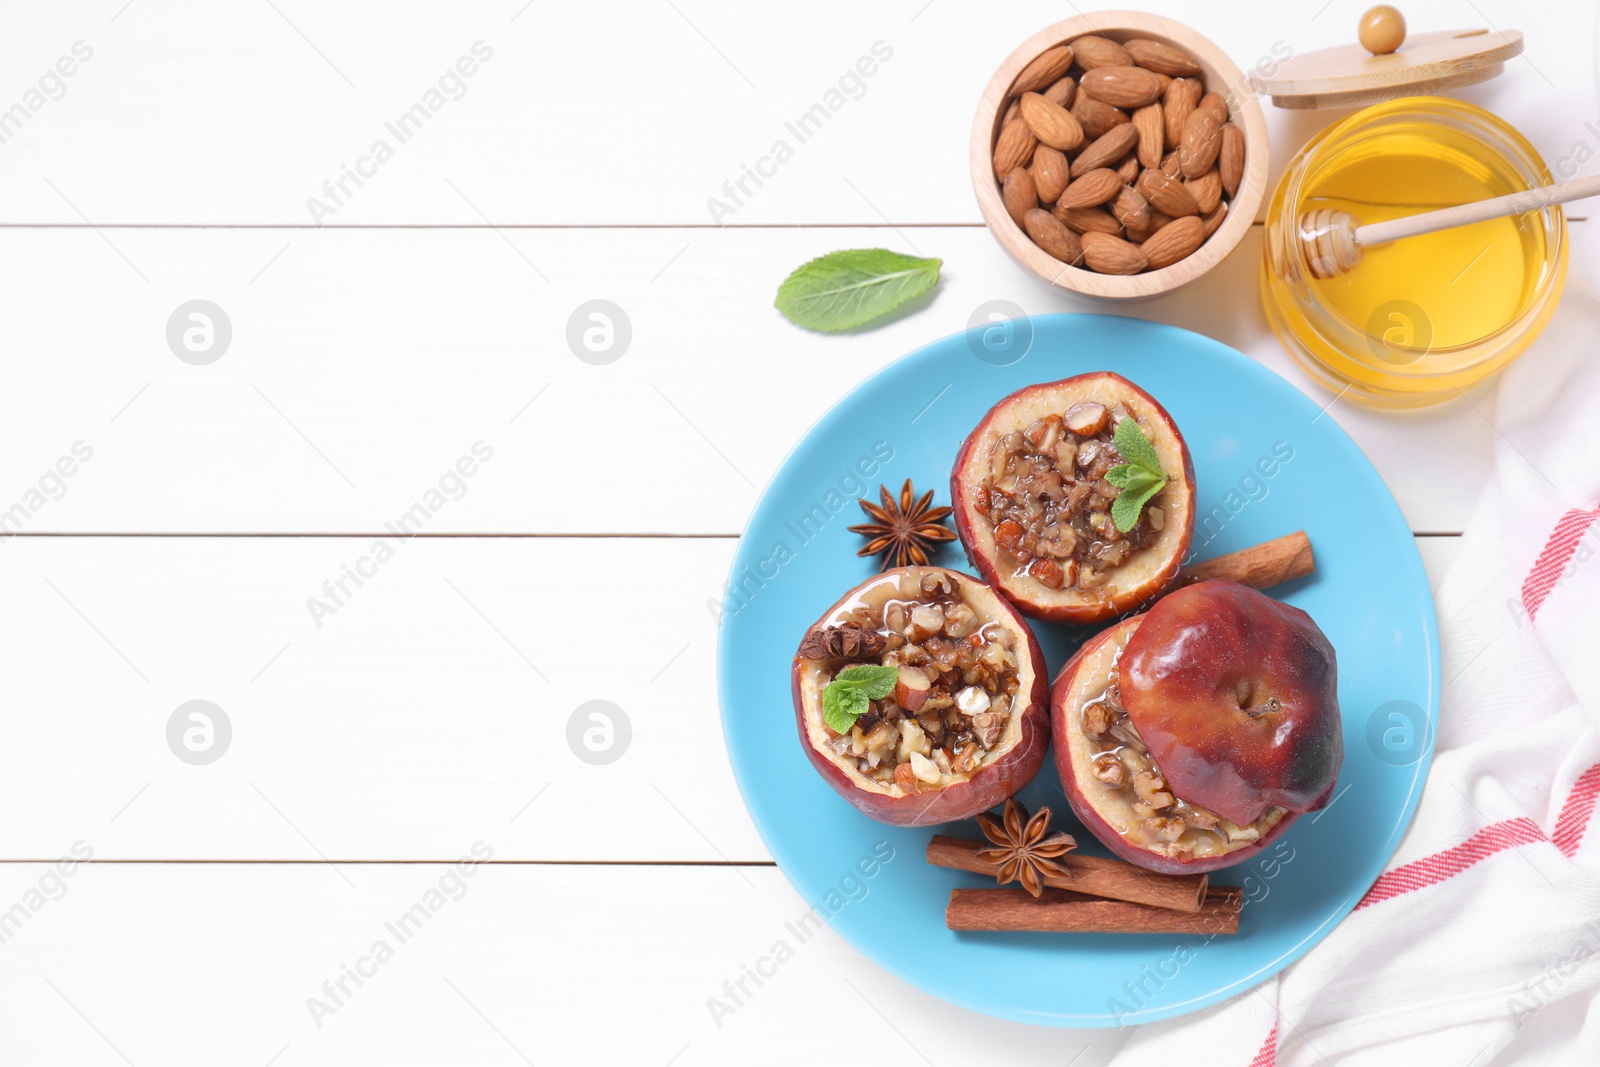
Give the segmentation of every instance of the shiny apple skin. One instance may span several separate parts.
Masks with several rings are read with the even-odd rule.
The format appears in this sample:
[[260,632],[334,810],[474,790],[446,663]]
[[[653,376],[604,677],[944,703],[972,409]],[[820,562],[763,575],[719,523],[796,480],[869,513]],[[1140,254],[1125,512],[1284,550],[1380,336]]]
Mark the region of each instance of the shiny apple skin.
[[[1079,674],[1085,670],[1105,643],[1137,630],[1145,616],[1141,615],[1124,621],[1098,634],[1083,645],[1058,674],[1051,691],[1052,746],[1056,765],[1064,792],[1075,815],[1089,832],[1119,858],[1144,869],[1163,874],[1188,875],[1206,873],[1238,864],[1255,856],[1279,838],[1298,817],[1295,813],[1285,814],[1261,839],[1223,855],[1179,859],[1152,852],[1130,842],[1111,826],[1090,801],[1079,780],[1080,769],[1073,764],[1068,730],[1079,704],[1070,695],[1079,688]],[[1104,677],[1089,683],[1095,691],[1105,688]]]
[[[895,797],[860,788],[833,759],[810,744],[807,720],[807,696],[802,681],[803,657],[796,655],[791,672],[791,692],[801,746],[811,764],[832,789],[864,814],[883,823],[905,827],[931,826],[974,816],[998,806],[1026,786],[1043,766],[1050,740],[1048,668],[1040,645],[1021,615],[991,587],[968,575],[952,572],[960,579],[986,588],[1014,636],[1025,638],[1032,679],[1026,707],[1015,713],[1020,715],[1020,736],[1010,749],[966,780],[933,792]],[[860,586],[846,594],[813,626],[822,625],[854,597]]]
[[[1173,585],[1192,544],[1195,504],[1195,474],[1191,454],[1173,419],[1162,405],[1137,385],[1114,373],[1101,371],[1026,387],[997,402],[964,441],[952,469],[951,488],[954,524],[969,561],[982,577],[1030,617],[1053,622],[1084,624],[1104,622],[1137,609]],[[997,421],[1034,397],[1096,387],[1108,389],[1132,399],[1169,430],[1177,442],[1183,475],[1182,485],[1170,488],[1182,494],[1180,534],[1166,548],[1164,557],[1147,578],[1107,599],[1065,598],[1031,580],[1010,582],[1000,571],[992,529],[980,535],[980,524],[988,524],[977,512],[973,501],[979,482],[968,469],[971,462],[987,462],[987,457],[974,454]]]
[[1174,591],[1149,611],[1120,658],[1122,702],[1175,794],[1245,826],[1275,804],[1297,814],[1323,807],[1332,793],[1343,757],[1335,651],[1308,613],[1234,581],[1210,580]]

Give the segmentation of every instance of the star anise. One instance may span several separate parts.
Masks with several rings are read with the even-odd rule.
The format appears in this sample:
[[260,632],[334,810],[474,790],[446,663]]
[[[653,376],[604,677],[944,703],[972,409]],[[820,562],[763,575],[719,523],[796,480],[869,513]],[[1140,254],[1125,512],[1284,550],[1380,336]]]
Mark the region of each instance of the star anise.
[[1067,867],[1054,861],[1076,847],[1075,839],[1062,831],[1046,835],[1051,814],[1050,808],[1044,806],[1030,818],[1025,808],[1014,800],[1007,799],[1003,816],[1003,826],[990,815],[979,815],[978,820],[985,836],[997,847],[978,852],[980,858],[998,865],[996,874],[998,885],[1020,880],[1024,889],[1036,898],[1041,895],[1045,876],[1070,878]]
[[942,521],[953,511],[948,507],[931,508],[932,490],[916,498],[911,480],[907,478],[896,501],[886,486],[880,486],[882,507],[864,498],[858,501],[861,508],[874,522],[850,526],[848,530],[869,537],[868,543],[858,553],[859,557],[883,553],[882,570],[911,564],[927,565],[931,548],[935,543],[955,540],[956,536]]

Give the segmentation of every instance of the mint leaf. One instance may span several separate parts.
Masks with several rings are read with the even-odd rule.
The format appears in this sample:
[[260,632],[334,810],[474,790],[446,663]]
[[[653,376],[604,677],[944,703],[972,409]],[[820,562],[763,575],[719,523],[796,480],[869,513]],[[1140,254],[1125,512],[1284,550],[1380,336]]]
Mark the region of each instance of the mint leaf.
[[1129,464],[1122,464],[1108,469],[1105,475],[1106,480],[1115,486],[1139,492],[1148,487],[1166,481],[1163,477],[1151,473],[1146,469]]
[[870,708],[870,701],[864,692],[857,686],[832,682],[823,690],[824,719],[830,729],[839,734],[848,734],[858,718]]
[[881,666],[864,664],[850,667],[839,672],[834,683],[843,682],[860,689],[870,699],[882,699],[893,693],[898,677],[898,668],[894,666]]
[[1159,459],[1153,447],[1145,437],[1135,420],[1131,418],[1125,418],[1118,422],[1114,432],[1113,442],[1119,453],[1132,465],[1143,469],[1154,475],[1164,478]]
[[1124,533],[1131,531],[1138,522],[1142,511],[1147,502],[1165,486],[1165,479],[1139,490],[1124,489],[1114,501],[1111,510],[1111,516],[1118,530]]
[[851,329],[879,318],[931,289],[939,280],[942,261],[935,258],[916,258],[882,249],[858,249],[833,252],[801,265],[780,286],[774,304],[783,315],[802,327],[824,332],[836,332]]

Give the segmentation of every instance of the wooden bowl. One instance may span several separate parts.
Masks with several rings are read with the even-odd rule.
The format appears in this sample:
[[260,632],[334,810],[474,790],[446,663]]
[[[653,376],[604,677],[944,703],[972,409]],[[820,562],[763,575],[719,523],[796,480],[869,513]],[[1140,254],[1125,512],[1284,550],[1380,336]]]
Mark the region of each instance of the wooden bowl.
[[[972,130],[970,152],[971,172],[978,203],[990,231],[1012,259],[1045,281],[1069,291],[1106,299],[1142,299],[1171,291],[1199,277],[1233,251],[1253,223],[1265,193],[1269,161],[1267,128],[1260,105],[1246,75],[1211,41],[1186,26],[1166,18],[1138,12],[1111,11],[1070,18],[1041,30],[1018,47],[998,68],[980,98]],[[1232,119],[1245,133],[1246,154],[1243,178],[1221,226],[1193,254],[1167,267],[1134,275],[1108,275],[1064,264],[1037,247],[1006,211],[992,164],[993,149],[1009,99],[1008,90],[1022,69],[1044,50],[1086,35],[1100,35],[1119,42],[1140,37],[1170,44],[1187,52],[1202,69],[1206,91],[1223,95]]]

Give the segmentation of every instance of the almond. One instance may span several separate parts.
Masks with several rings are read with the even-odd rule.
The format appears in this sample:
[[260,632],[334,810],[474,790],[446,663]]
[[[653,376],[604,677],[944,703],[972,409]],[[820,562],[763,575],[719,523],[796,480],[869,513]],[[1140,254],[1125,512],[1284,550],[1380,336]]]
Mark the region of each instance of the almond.
[[1127,239],[1138,243],[1142,243],[1161,229],[1172,222],[1172,218],[1152,208],[1149,213],[1149,217],[1144,226],[1135,228],[1127,232]]
[[1178,178],[1182,175],[1179,166],[1179,151],[1175,148],[1164,155],[1159,169],[1170,177]]
[[1042,93],[1045,99],[1064,108],[1070,108],[1074,102],[1077,86],[1076,80],[1070,77],[1063,77],[1053,84]]
[[1221,199],[1222,187],[1219,172],[1215,167],[1198,178],[1187,180],[1183,183],[1195,200],[1201,215],[1207,215],[1217,207]]
[[1126,185],[1130,185],[1136,180],[1141,168],[1136,152],[1129,152],[1115,169],[1121,182]]
[[1084,142],[1084,133],[1080,124],[1067,110],[1046,100],[1040,94],[1029,92],[1020,97],[1022,118],[1040,142],[1063,151],[1074,149]]
[[1113,165],[1135,146],[1139,139],[1139,133],[1129,122],[1116,126],[1084,148],[1072,163],[1071,173],[1074,178],[1091,170]]
[[1181,141],[1185,123],[1203,95],[1203,88],[1200,82],[1182,78],[1174,80],[1163,94],[1163,112],[1165,128],[1165,145],[1167,149],[1176,149]]
[[1105,167],[1087,172],[1075,179],[1058,201],[1063,208],[1092,207],[1106,203],[1115,197],[1123,185],[1116,172]]
[[1074,57],[1073,48],[1061,45],[1046,50],[1024,67],[1011,87],[1011,94],[1018,95],[1039,91],[1060,79],[1072,65]]
[[1042,209],[1035,208],[1026,213],[1023,224],[1030,237],[1037,246],[1057,260],[1075,265],[1082,261],[1082,250],[1079,238],[1051,213]]
[[1196,104],[1196,110],[1208,110],[1213,114],[1215,124],[1219,127],[1229,121],[1230,117],[1227,106],[1221,95],[1215,92],[1206,92]]
[[1034,179],[1028,168],[1016,167],[1005,178],[1003,188],[1003,200],[1007,211],[1019,227],[1023,226],[1023,217],[1028,211],[1038,207],[1038,199]]
[[1201,69],[1189,55],[1176,47],[1149,39],[1135,39],[1124,42],[1122,47],[1136,65],[1175,78],[1201,75]]
[[1005,124],[997,140],[994,153],[994,170],[998,178],[1002,180],[1016,167],[1025,166],[1030,162],[1037,140],[1031,129],[1020,118]]
[[1140,176],[1136,184],[1137,191],[1155,208],[1165,214],[1176,218],[1199,214],[1199,209],[1194,197],[1181,183],[1158,170],[1145,170]]
[[1130,122],[1128,114],[1110,105],[1091,98],[1085,94],[1079,92],[1071,108],[1071,112],[1083,128],[1086,136],[1091,139],[1101,137],[1118,125]]
[[1190,216],[1173,221],[1149,237],[1141,247],[1151,269],[1159,269],[1179,261],[1194,252],[1205,239],[1204,224],[1198,216]]
[[1071,230],[1080,233],[1098,232],[1105,234],[1116,235],[1121,233],[1121,226],[1113,216],[1102,207],[1065,208],[1058,205],[1051,213]]
[[1156,102],[1137,109],[1132,116],[1132,124],[1139,132],[1138,158],[1141,165],[1146,168],[1158,168],[1163,154],[1164,132],[1165,128],[1161,103]]
[[1110,204],[1110,211],[1128,231],[1141,230],[1148,226],[1151,213],[1151,209],[1147,201],[1134,189],[1124,184]]
[[1228,209],[1228,203],[1221,203],[1216,209],[1204,218],[1204,232],[1207,237],[1214,233],[1220,226],[1225,219]]
[[[1217,122],[1212,110],[1198,106],[1186,121],[1183,138],[1178,148],[1180,171],[1185,178],[1196,178],[1210,170],[1215,163],[1220,150],[1222,134],[1222,124]],[[1026,105],[1023,110],[1026,119],[1027,111]]]
[[1020,102],[1016,99],[1012,99],[1009,104],[1001,124],[1003,128],[1012,122],[1020,118]]
[[1038,199],[1045,204],[1055,203],[1067,188],[1070,172],[1070,163],[1062,152],[1047,145],[1040,145],[1035,150],[1031,171]]
[[1075,40],[1071,42],[1078,64],[1086,71],[1102,67],[1117,66],[1130,66],[1134,63],[1128,52],[1121,46],[1102,36],[1090,35]]
[[1145,252],[1137,245],[1105,233],[1091,232],[1084,235],[1081,242],[1085,262],[1095,271],[1106,274],[1129,275],[1140,273],[1150,264]]
[[1153,102],[1162,95],[1164,84],[1159,76],[1153,72],[1130,66],[1108,66],[1087,71],[1080,80],[1080,91],[1098,100],[1119,108],[1137,108]]
[[1245,152],[1245,140],[1243,132],[1238,126],[1230,122],[1223,126],[1218,161],[1221,183],[1230,198],[1235,196],[1242,180]]

